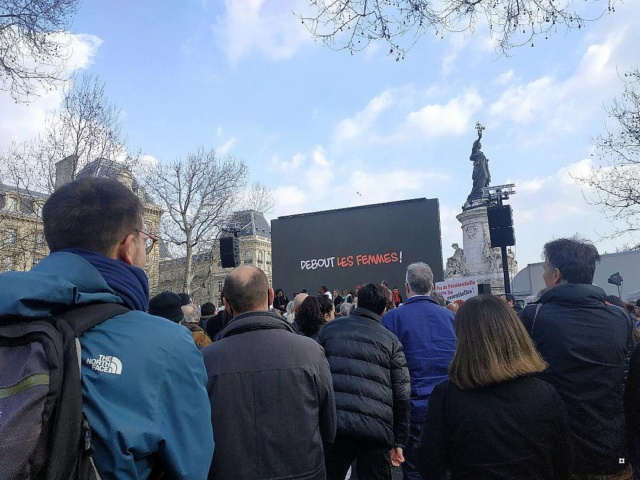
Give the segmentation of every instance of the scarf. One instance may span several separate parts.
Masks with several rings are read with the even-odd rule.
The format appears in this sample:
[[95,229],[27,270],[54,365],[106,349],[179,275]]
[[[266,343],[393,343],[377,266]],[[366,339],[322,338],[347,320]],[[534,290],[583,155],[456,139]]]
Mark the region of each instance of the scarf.
[[82,248],[61,249],[60,251],[71,253],[81,257],[92,265],[102,276],[107,284],[122,300],[127,308],[134,310],[147,311],[149,302],[149,290],[148,279],[143,269],[128,264]]

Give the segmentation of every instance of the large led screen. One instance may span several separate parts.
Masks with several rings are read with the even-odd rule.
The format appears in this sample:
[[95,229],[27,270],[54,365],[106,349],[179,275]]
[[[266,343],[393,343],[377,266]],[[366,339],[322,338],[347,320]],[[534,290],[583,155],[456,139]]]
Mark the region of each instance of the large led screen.
[[326,285],[330,289],[355,289],[356,285],[372,282],[379,284],[383,280],[388,282],[390,287],[398,286],[404,299],[404,281],[407,264],[420,261],[430,264],[437,282],[443,280],[443,269],[438,200],[421,198],[411,200],[280,217],[271,222],[273,288],[281,288],[291,300],[293,294],[305,289],[311,294],[317,293],[321,285]]

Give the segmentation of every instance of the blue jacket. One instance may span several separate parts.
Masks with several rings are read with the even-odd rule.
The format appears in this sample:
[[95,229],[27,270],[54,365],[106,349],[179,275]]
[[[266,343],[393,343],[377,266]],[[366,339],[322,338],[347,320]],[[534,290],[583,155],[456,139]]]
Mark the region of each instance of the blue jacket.
[[429,296],[423,295],[417,295],[407,299],[403,305],[387,312],[382,319],[382,324],[396,335],[403,346],[411,381],[411,424],[420,424],[424,421],[428,404],[428,399],[437,384],[448,379],[448,367],[454,355],[456,347],[456,339],[454,331],[454,313],[438,304]]
[[[103,479],[147,479],[156,459],[160,461],[168,478],[206,479],[213,451],[213,439],[203,360],[192,339],[190,332],[182,326],[140,311],[132,311],[111,318],[81,336],[83,410],[91,423],[95,449],[94,460]],[[70,253],[53,253],[41,261],[29,272],[8,272],[0,275],[0,313],[40,318],[60,313],[72,307],[94,302],[122,303],[95,268],[81,257]]]

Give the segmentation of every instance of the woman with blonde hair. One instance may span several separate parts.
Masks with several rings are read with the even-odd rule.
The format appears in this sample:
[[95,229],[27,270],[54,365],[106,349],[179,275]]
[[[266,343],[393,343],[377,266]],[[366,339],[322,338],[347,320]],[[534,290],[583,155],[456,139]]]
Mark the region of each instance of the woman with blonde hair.
[[562,400],[554,388],[533,375],[546,369],[546,364],[539,355],[524,327],[512,308],[505,301],[490,295],[481,295],[463,302],[456,315],[455,330],[457,338],[457,349],[449,369],[449,379],[436,386],[430,398],[426,420],[415,452],[417,468],[424,480],[439,479],[510,479],[544,480],[569,478],[571,471],[569,430],[566,410]]

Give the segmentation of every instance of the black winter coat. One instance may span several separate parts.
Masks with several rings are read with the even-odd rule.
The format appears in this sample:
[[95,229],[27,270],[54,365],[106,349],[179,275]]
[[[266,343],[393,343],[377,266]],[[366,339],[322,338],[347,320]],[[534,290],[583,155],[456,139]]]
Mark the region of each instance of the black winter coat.
[[337,436],[364,440],[389,447],[406,446],[409,432],[410,400],[410,379],[402,346],[398,338],[381,324],[379,316],[364,308],[356,308],[349,316],[332,320],[321,329],[318,341],[324,348],[332,373],[338,419]]
[[218,335],[217,341],[202,351],[208,376],[207,389],[210,401],[215,447],[209,478],[213,479],[256,480],[268,479],[307,480],[322,480],[326,479],[324,459],[323,442],[333,442],[336,426],[335,405],[330,370],[322,348],[313,340],[297,335],[283,318],[270,312],[261,311],[242,314],[232,319]]
[[455,480],[512,480],[517,479],[538,480],[562,480],[570,478],[570,440],[566,409],[559,395],[551,385],[536,378],[522,377],[481,388],[462,390],[448,380],[438,384],[430,397],[427,415],[418,444],[414,452],[417,468],[424,480],[444,480],[448,478]]
[[554,386],[566,405],[572,434],[574,473],[603,475],[616,473],[628,466],[619,462],[619,458],[626,458],[624,410],[622,400],[633,323],[623,309],[605,303],[605,293],[600,287],[583,284],[563,284],[550,289],[539,300],[540,308],[536,304],[527,307],[518,314],[542,356],[550,366],[537,376]]

